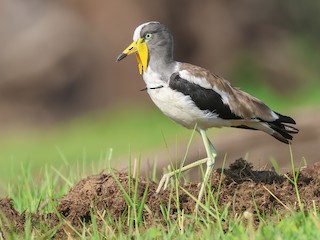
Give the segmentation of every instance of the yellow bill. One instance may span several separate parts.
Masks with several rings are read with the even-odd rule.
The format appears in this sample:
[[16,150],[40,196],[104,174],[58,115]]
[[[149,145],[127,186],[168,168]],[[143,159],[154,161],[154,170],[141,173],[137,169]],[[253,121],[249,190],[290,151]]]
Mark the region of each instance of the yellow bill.
[[139,73],[142,74],[143,71],[146,71],[148,62],[148,48],[145,42],[144,43],[144,39],[140,38],[137,42],[133,42],[118,56],[117,61],[121,61],[123,59],[127,56],[133,53],[136,53],[137,62],[138,62]]

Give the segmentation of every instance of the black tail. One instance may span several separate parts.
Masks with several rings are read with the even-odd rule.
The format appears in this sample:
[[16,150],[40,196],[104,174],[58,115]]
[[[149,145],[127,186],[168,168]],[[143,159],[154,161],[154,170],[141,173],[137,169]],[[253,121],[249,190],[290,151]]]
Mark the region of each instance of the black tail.
[[299,132],[299,130],[298,129],[294,127],[289,125],[290,124],[296,124],[296,123],[291,117],[282,115],[278,113],[274,112],[280,117],[278,119],[272,122],[267,122],[271,129],[273,129],[275,132],[271,135],[280,141],[285,143],[288,144],[293,138],[291,134],[295,134]]

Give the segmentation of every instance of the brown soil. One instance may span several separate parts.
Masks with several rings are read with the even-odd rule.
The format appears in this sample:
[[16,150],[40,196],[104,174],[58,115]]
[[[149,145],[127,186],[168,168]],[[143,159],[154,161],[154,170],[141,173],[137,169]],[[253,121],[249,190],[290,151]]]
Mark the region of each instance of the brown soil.
[[[123,193],[112,175],[103,173],[80,180],[64,197],[58,200],[57,213],[19,213],[13,208],[12,199],[0,199],[0,218],[2,225],[0,223],[0,236],[8,236],[10,231],[23,232],[26,216],[30,216],[33,227],[37,228],[40,222],[44,223],[50,229],[58,228],[58,232],[54,235],[58,238],[72,233],[70,224],[76,229],[81,229],[83,223],[90,225],[92,211],[97,215],[98,226],[102,226],[103,222],[100,216],[105,211],[116,220],[124,217],[129,207]],[[212,174],[212,189],[216,189],[221,180],[221,186],[218,203],[221,209],[229,205],[229,214],[241,216],[245,211],[249,211],[257,221],[257,211],[264,216],[270,216],[276,212],[288,212],[299,210],[296,194],[293,186],[284,175],[279,175],[273,171],[257,171],[252,169],[252,165],[243,159],[239,159],[230,165],[229,169],[225,169],[221,178],[222,169],[219,169]],[[140,177],[137,192],[138,199],[140,202],[147,188],[147,193],[145,202],[150,210],[143,210],[144,228],[156,224],[166,224],[161,211],[160,206],[170,207],[171,219],[176,219],[178,210],[176,205],[187,214],[194,214],[195,202],[183,190],[179,191],[179,204],[169,201],[170,190],[163,191],[159,194],[154,193],[158,184]],[[300,196],[305,210],[313,209],[313,204],[320,207],[320,161],[311,166],[303,168],[299,174],[298,183]],[[128,177],[127,173],[116,173],[116,177],[127,192],[129,188],[129,179],[133,187],[136,180]],[[183,186],[192,195],[197,196],[199,189],[199,184],[191,183]],[[292,174],[288,172],[287,176],[292,179]]]

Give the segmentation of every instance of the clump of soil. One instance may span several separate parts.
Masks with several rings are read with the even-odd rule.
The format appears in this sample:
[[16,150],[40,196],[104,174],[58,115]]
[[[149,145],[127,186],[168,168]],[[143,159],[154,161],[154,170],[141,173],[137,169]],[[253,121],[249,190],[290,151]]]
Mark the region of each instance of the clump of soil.
[[[252,165],[243,159],[238,159],[227,169],[214,171],[211,182],[213,191],[221,184],[218,200],[220,207],[223,208],[230,204],[229,213],[241,215],[245,210],[255,214],[259,213],[268,216],[277,211],[299,210],[296,194],[294,187],[287,177],[293,178],[290,172],[286,177],[273,171],[256,171],[252,169]],[[59,201],[57,208],[57,213],[42,214],[38,213],[32,213],[31,218],[36,228],[38,222],[45,222],[51,229],[55,226],[59,229],[56,236],[60,237],[70,230],[70,223],[73,228],[81,230],[83,223],[91,225],[91,217],[93,213],[97,215],[98,227],[103,225],[103,212],[107,212],[116,221],[125,215],[128,210],[128,204],[120,187],[119,182],[126,192],[133,192],[136,180],[124,173],[116,173],[117,180],[110,174],[101,173],[97,175],[90,176],[80,181],[63,197]],[[195,204],[194,200],[183,190],[179,190],[179,205],[170,199],[170,190],[162,191],[158,194],[155,193],[158,184],[139,177],[136,195],[139,202],[146,192],[145,203],[150,210],[143,210],[144,227],[154,224],[166,224],[161,211],[160,206],[170,207],[171,220],[175,219],[178,211],[177,206],[187,214],[194,214]],[[305,210],[311,209],[313,205],[320,206],[320,162],[305,168],[299,174],[298,183],[300,196]],[[6,235],[11,231],[23,231],[25,222],[26,214],[17,212],[13,207],[11,199],[0,199],[0,234]],[[194,196],[198,195],[200,184],[191,183],[182,187]]]
[[225,169],[224,172],[225,176],[227,177],[226,181],[233,181],[240,184],[246,181],[252,181],[256,183],[262,183],[269,184],[276,183],[281,184],[285,179],[285,177],[283,176],[278,175],[275,171],[256,171],[252,169],[253,165],[245,160],[243,159],[239,159],[234,162],[235,163],[230,164],[230,165],[229,169]]
[[25,222],[25,213],[21,214],[16,211],[13,207],[13,203],[12,199],[4,198],[5,199],[0,199],[0,237],[2,233],[2,231],[8,231],[10,230],[19,231],[23,230]]

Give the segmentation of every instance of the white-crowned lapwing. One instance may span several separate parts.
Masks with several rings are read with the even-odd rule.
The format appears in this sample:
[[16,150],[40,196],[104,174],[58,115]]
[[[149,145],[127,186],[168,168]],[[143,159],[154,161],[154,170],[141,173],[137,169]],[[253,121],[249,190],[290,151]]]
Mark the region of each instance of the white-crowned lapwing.
[[298,133],[298,130],[289,124],[295,124],[295,122],[291,117],[285,116],[273,111],[266,105],[258,99],[236,88],[232,87],[228,81],[217,75],[203,68],[186,63],[175,61],[173,57],[173,38],[168,28],[158,22],[148,22],[137,27],[134,32],[133,39],[133,43],[118,56],[117,61],[121,60],[132,53],[136,53],[138,63],[139,71],[142,75],[146,85],[146,90],[153,101],[163,113],[174,121],[190,129],[195,128],[201,134],[207,154],[207,158],[192,163],[178,170],[165,174],[158,185],[157,193],[162,187],[166,188],[170,177],[179,171],[183,171],[207,162],[207,167],[198,197],[198,204],[200,202],[204,192],[204,188],[212,171],[217,153],[206,134],[207,129],[213,127],[232,127],[263,131],[284,143],[289,143],[292,139],[292,134]]

